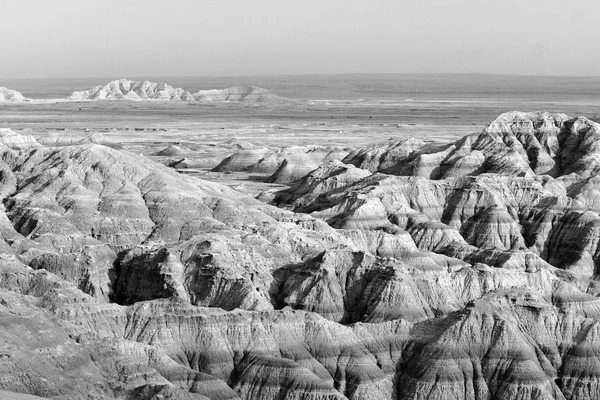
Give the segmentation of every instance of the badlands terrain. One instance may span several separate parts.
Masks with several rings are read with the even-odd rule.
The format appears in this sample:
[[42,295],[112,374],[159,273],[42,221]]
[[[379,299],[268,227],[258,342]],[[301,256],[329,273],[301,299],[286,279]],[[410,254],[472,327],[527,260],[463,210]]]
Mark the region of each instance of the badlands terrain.
[[[58,91],[54,98],[14,86],[0,93],[0,398],[13,399],[568,399],[600,399],[600,132],[598,95],[564,89],[561,82],[519,93],[520,78],[488,77],[487,87],[475,75],[470,91],[462,92],[466,78],[431,77],[422,93],[397,77],[317,78],[311,90],[301,79],[277,79],[190,88],[141,80],[121,80]],[[328,97],[338,89],[343,98]]]

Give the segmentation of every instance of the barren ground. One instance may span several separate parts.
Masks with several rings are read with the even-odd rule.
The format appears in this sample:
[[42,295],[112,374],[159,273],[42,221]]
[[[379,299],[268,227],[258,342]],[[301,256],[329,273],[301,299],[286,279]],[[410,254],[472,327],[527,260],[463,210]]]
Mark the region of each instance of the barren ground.
[[[273,148],[302,145],[354,147],[410,136],[426,141],[442,143],[479,131],[498,115],[510,110],[540,110],[592,117],[598,114],[598,101],[594,99],[572,100],[554,100],[545,95],[543,100],[524,98],[483,98],[479,96],[437,99],[432,95],[418,99],[356,100],[297,100],[275,105],[258,104],[252,105],[230,104],[201,105],[190,103],[141,102],[120,101],[30,104],[7,104],[0,107],[0,127],[5,127],[40,138],[49,134],[57,134],[77,138],[100,134],[104,140],[120,144],[124,149],[165,162],[186,157],[206,159],[213,166],[233,152],[237,143],[250,143],[255,146]],[[265,177],[240,173],[230,174],[209,173],[207,168],[184,172],[224,183],[245,192],[255,193],[272,186],[261,182]],[[190,154],[173,157],[161,157],[152,155],[170,144],[175,144],[190,150]]]

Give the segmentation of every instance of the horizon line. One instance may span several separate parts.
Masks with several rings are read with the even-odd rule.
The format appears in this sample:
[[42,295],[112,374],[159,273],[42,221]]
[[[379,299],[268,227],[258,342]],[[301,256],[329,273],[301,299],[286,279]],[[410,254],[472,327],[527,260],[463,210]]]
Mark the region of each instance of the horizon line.
[[278,77],[321,77],[325,76],[329,77],[344,76],[407,76],[411,75],[418,76],[493,76],[516,77],[545,78],[572,78],[577,79],[594,78],[599,79],[600,75],[548,75],[505,73],[465,72],[364,72],[354,72],[350,73],[318,73],[276,74],[262,74],[240,75],[133,75],[129,78],[125,78],[121,77],[117,78],[106,76],[66,77],[46,77],[6,78],[0,79],[0,81],[50,80],[110,79],[108,80],[127,79],[131,79],[154,78],[158,77],[163,78],[209,78],[213,79],[240,78],[255,78]]

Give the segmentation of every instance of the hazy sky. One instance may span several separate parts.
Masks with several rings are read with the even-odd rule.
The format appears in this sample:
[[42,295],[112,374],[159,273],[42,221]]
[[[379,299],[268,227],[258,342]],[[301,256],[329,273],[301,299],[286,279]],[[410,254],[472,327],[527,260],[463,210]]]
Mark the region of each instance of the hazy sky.
[[600,75],[600,0],[248,0],[0,0],[0,78],[179,76],[343,73],[466,72],[554,75]]

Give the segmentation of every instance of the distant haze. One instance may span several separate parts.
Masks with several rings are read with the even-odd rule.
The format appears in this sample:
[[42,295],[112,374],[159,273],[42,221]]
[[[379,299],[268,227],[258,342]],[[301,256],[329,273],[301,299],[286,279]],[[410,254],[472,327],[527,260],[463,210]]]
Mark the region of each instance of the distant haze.
[[600,3],[596,0],[575,0],[567,2],[555,0],[311,0],[295,1],[269,0],[238,0],[216,1],[182,0],[165,1],[159,0],[2,0],[0,31],[0,79],[159,76],[220,76],[359,73],[488,73],[538,75],[600,76]]
[[[129,76],[130,79],[163,83],[195,93],[200,90],[225,88],[230,86],[253,85],[265,88],[282,97],[293,99],[402,99],[440,100],[447,99],[500,99],[530,101],[566,101],[570,100],[585,101],[600,105],[600,77],[552,77],[511,75],[469,74],[336,74],[332,75],[269,75],[212,77],[144,76]],[[76,91],[86,90],[110,82],[108,78],[4,79],[0,77],[0,85],[17,90],[27,97],[37,99],[47,99],[66,98]]]

